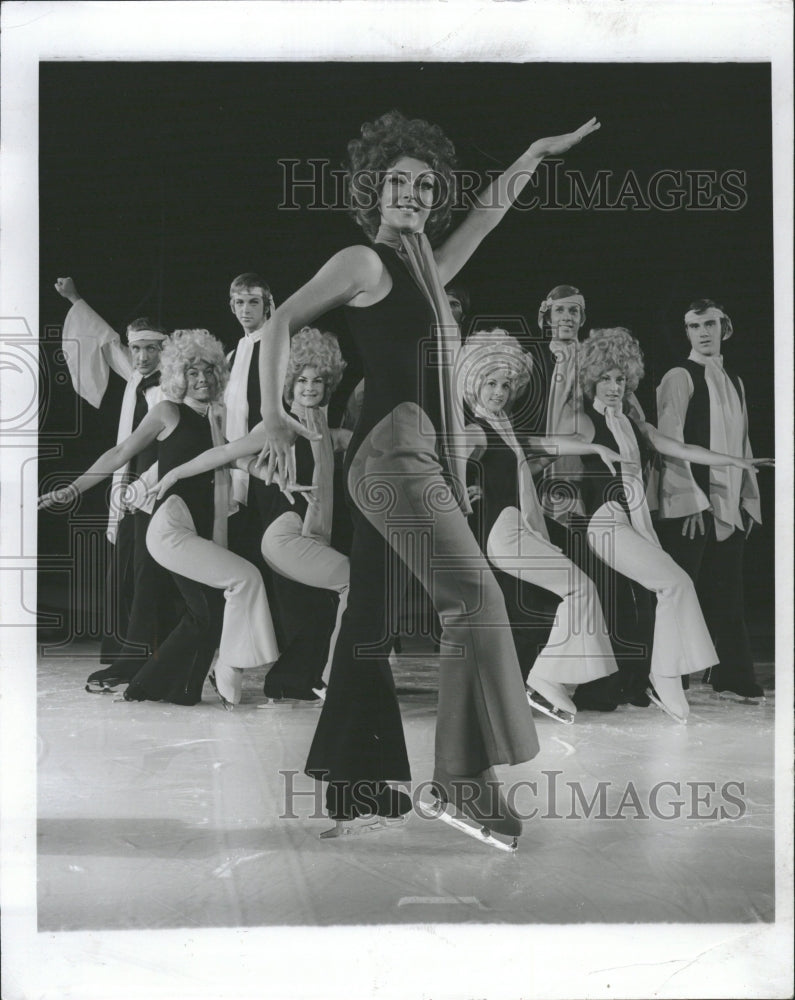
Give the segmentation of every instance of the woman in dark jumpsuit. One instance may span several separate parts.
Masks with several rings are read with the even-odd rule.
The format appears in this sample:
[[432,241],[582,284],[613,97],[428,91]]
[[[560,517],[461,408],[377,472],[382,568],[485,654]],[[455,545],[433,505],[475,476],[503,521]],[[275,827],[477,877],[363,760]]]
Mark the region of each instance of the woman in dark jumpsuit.
[[290,335],[332,308],[343,305],[363,363],[365,384],[363,408],[346,455],[346,482],[354,520],[349,601],[336,646],[327,695],[306,766],[307,775],[328,782],[326,806],[336,825],[327,835],[353,832],[357,818],[376,816],[385,822],[410,811],[410,798],[385,783],[411,780],[398,703],[386,655],[391,642],[386,621],[393,567],[402,561],[429,592],[443,627],[432,791],[438,802],[498,834],[516,838],[522,825],[500,794],[492,765],[523,762],[535,756],[539,747],[524,692],[502,594],[466,523],[467,503],[454,444],[457,402],[449,387],[460,338],[443,291],[485,237],[498,224],[544,156],[562,154],[599,126],[593,119],[569,135],[538,140],[478,198],[462,225],[444,239],[454,195],[453,146],[438,127],[391,112],[362,127],[362,137],[348,144],[351,208],[373,245],[348,247],[337,254],[275,312],[260,355],[264,425],[268,442],[268,471],[284,487],[295,480],[291,447],[297,435],[311,433],[283,413],[279,404]]

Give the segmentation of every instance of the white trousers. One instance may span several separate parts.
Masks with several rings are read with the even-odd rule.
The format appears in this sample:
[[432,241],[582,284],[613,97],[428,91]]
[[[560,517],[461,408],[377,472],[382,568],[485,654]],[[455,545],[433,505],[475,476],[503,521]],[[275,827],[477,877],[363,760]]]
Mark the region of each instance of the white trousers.
[[540,536],[528,531],[517,508],[509,507],[502,511],[491,529],[487,543],[487,555],[492,565],[504,572],[562,597],[548,642],[537,658],[530,675],[561,683],[580,684],[614,673],[617,669],[600,601],[593,582],[557,548]]
[[[350,578],[349,561],[346,556],[315,538],[302,535],[303,523],[298,513],[287,511],[271,523],[265,532],[262,541],[262,553],[265,560],[275,571],[288,578],[308,586],[337,591],[339,599],[334,629],[330,639],[328,656],[322,679],[327,680],[343,613],[347,605]],[[312,628],[312,623],[308,622],[306,626]]]
[[170,496],[152,516],[146,539],[148,549],[153,558],[167,570],[216,589],[223,589],[225,601],[223,625],[219,647],[219,664],[246,669],[274,662],[279,654],[271,615],[261,575],[252,563],[209,540],[199,537],[196,533],[193,520],[185,503],[180,497]]
[[707,669],[719,661],[705,622],[692,580],[662,548],[654,545],[635,531],[627,514],[617,503],[606,503],[593,514],[588,527],[588,543],[599,558],[616,571],[655,592],[657,600],[650,673],[659,677],[675,677]]

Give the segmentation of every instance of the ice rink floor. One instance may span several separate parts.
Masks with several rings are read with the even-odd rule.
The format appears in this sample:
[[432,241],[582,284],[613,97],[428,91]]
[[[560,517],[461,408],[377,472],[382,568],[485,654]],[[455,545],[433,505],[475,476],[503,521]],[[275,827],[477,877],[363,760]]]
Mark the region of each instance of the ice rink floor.
[[[757,707],[715,700],[710,689],[694,679],[689,725],[679,726],[655,708],[622,707],[610,714],[582,712],[570,727],[536,715],[542,752],[530,763],[498,770],[527,819],[517,853],[508,855],[416,814],[402,830],[338,840],[317,839],[330,824],[321,814],[313,783],[301,773],[319,709],[308,706],[262,706],[262,671],[247,674],[243,702],[233,713],[224,711],[208,684],[198,707],[125,702],[114,695],[88,695],[83,686],[97,659],[72,655],[40,660],[38,690],[38,929],[52,931],[445,923],[504,924],[768,922],[774,919],[773,789],[774,695]],[[394,666],[415,785],[431,777],[435,712],[434,660],[402,657]]]

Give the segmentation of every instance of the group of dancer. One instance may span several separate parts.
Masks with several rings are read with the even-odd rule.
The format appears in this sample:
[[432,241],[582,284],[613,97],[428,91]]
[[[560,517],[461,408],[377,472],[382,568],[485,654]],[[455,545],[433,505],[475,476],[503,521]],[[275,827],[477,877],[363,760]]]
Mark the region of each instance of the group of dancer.
[[[314,700],[322,705],[305,772],[325,784],[331,836],[402,825],[413,803],[400,787],[411,775],[389,655],[394,641],[390,614],[396,565],[406,566],[426,591],[440,622],[438,704],[430,813],[499,847],[513,848],[523,826],[503,795],[493,766],[528,761],[539,751],[531,707],[570,725],[579,707],[613,708],[621,700],[655,704],[681,723],[689,713],[682,678],[709,669],[714,690],[748,702],[760,697],[743,617],[742,556],[745,537],[760,516],[755,459],[751,456],[743,384],[722,366],[721,344],[733,331],[724,310],[710,299],[693,302],[684,316],[691,356],[665,376],[658,390],[659,430],[647,421],[633,394],[644,373],[641,346],[626,328],[595,329],[579,344],[586,303],[577,288],[557,285],[540,305],[541,355],[534,357],[505,329],[477,330],[462,344],[459,327],[464,295],[450,283],[506,213],[544,157],[562,155],[600,127],[594,118],[569,134],[537,140],[477,198],[461,224],[449,233],[455,190],[454,147],[439,127],[392,112],[365,126],[349,146],[349,207],[369,241],[337,252],[312,279],[276,308],[264,279],[250,272],[232,282],[229,301],[244,334],[230,358],[207,330],[164,331],[144,319],[127,328],[128,348],[79,295],[71,278],[58,278],[56,289],[73,303],[64,326],[64,349],[77,392],[99,406],[112,368],[127,378],[117,442],[71,484],[41,496],[39,508],[70,506],[80,493],[111,475],[112,580],[121,599],[121,648],[104,654],[110,665],[88,677],[89,691],[126,687],[124,699],[197,704],[208,675],[226,708],[241,701],[243,671],[265,665],[265,698]],[[353,430],[328,428],[326,409],[346,367],[336,338],[312,325],[341,305],[365,375],[348,409],[357,413]],[[622,586],[656,596],[653,630],[626,669],[620,610]],[[652,521],[644,475],[654,454],[659,468],[660,539]],[[337,545],[333,528],[344,503],[351,520],[350,544]],[[696,585],[709,563],[712,597],[705,622]],[[335,451],[344,451],[344,499],[335,495]]]

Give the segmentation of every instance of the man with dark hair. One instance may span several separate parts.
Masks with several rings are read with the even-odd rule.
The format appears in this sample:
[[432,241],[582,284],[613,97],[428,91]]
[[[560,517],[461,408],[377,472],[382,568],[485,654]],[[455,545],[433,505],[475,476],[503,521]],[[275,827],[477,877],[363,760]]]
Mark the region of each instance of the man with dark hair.
[[[100,660],[111,665],[88,676],[87,691],[102,692],[128,682],[157,646],[159,637],[168,633],[173,610],[174,590],[165,572],[148,553],[145,540],[154,498],[147,498],[147,489],[157,481],[156,448],[148,447],[131,464],[114,474],[110,497],[107,537],[112,547],[108,565],[105,596],[115,613],[109,616],[112,631],[103,637]],[[72,304],[64,322],[63,349],[75,391],[95,407],[99,407],[107,387],[111,368],[126,381],[116,441],[124,441],[163,396],[160,386],[160,354],[168,337],[164,330],[144,316],[132,321],[127,328],[128,347],[122,345],[118,334],[81,297],[71,277],[57,278],[55,290]]]
[[[753,704],[765,694],[756,681],[744,611],[743,562],[745,542],[755,523],[761,524],[760,497],[755,473],[727,466],[704,467],[666,457],[662,465],[659,505],[659,538],[666,551],[692,577],[721,662],[708,673],[714,691],[726,698]],[[658,429],[673,439],[751,458],[746,400],[741,378],[723,365],[722,343],[733,335],[732,322],[722,306],[710,299],[698,299],[690,304],[683,320],[691,351],[686,360],[665,374],[657,390]]]

